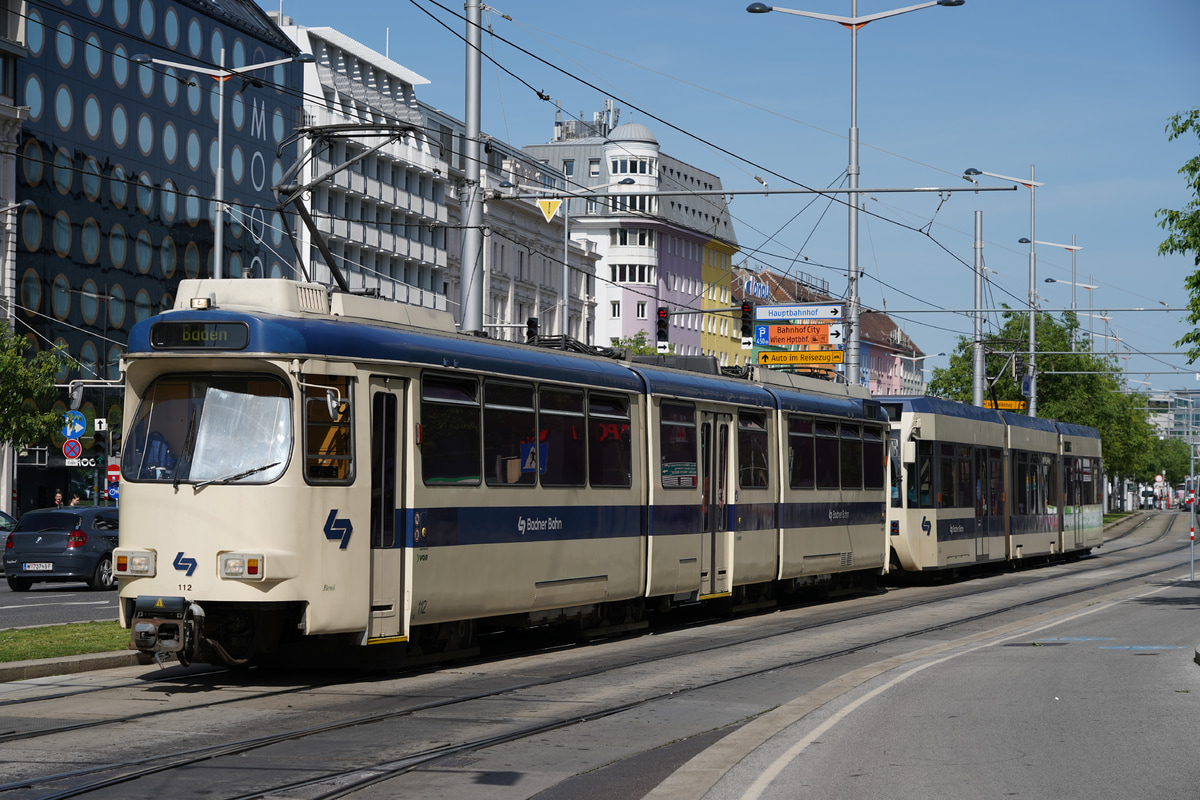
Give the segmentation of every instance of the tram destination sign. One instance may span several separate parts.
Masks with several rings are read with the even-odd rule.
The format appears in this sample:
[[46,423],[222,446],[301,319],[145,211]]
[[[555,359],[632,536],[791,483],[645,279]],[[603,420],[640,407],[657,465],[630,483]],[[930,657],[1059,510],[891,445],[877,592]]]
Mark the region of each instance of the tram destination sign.
[[814,304],[760,305],[755,307],[755,319],[757,323],[765,322],[788,323],[797,324],[817,322],[844,322],[844,304],[832,303],[816,303]]
[[820,350],[818,351],[762,351],[757,354],[757,362],[759,366],[819,365],[844,364],[844,351],[838,350]]
[[834,344],[839,345],[845,341],[843,325],[822,324],[774,325],[756,324],[754,345],[759,346],[789,346]]
[[242,350],[249,344],[249,327],[243,322],[233,322],[169,321],[156,323],[151,327],[150,340],[151,346],[156,349],[182,349],[187,348],[225,350]]

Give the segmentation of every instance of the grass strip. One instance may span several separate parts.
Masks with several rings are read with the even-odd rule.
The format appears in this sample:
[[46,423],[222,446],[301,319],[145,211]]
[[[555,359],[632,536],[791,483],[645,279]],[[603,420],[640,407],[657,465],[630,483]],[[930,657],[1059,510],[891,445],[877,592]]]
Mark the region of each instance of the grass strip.
[[127,650],[131,634],[116,621],[76,623],[42,627],[0,630],[0,662],[7,662]]

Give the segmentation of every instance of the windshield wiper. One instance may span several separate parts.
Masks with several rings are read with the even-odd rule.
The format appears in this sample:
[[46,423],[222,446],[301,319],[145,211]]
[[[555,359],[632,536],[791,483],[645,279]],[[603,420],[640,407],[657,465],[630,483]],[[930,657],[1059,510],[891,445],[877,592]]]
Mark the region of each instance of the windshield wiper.
[[185,460],[189,462],[189,468],[192,454],[195,446],[196,436],[197,408],[193,405],[190,418],[188,431],[185,439],[184,450],[176,464],[174,474],[173,489],[177,490],[181,480],[180,470]]
[[226,477],[209,480],[195,484],[194,491],[198,491],[206,486],[216,484],[227,484],[279,465],[283,462],[278,461],[272,463],[249,469],[239,473]]

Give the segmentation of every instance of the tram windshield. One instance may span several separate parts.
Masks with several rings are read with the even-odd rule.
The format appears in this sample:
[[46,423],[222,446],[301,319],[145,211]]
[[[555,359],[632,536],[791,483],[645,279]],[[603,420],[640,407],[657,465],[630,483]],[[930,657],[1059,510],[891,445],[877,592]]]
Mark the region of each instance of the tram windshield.
[[242,374],[208,375],[169,375],[158,378],[145,392],[127,436],[121,461],[123,479],[132,481],[204,484],[217,483],[268,483],[283,475],[292,449],[291,397],[283,381],[267,375]]

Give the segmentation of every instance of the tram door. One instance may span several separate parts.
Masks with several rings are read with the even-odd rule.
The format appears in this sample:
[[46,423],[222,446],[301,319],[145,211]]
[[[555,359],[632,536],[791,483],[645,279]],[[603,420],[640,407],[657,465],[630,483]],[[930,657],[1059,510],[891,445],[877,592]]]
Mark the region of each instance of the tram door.
[[731,470],[729,464],[731,456],[730,438],[732,415],[701,411],[701,428],[700,432],[703,494],[702,503],[701,576],[700,597],[730,593],[730,539],[728,508]]
[[977,560],[987,560],[989,553],[989,532],[987,522],[987,517],[990,512],[988,508],[989,481],[988,476],[988,452],[986,448],[978,447],[974,451],[974,478],[973,485],[974,497],[976,556]]
[[400,638],[407,634],[406,593],[404,583],[404,546],[403,523],[405,430],[404,418],[406,379],[373,377],[370,383],[371,405],[371,449],[370,472],[371,500],[371,599],[369,639],[374,641]]

